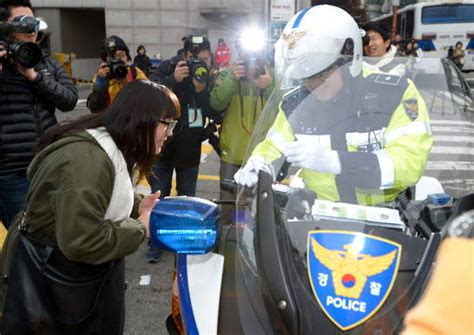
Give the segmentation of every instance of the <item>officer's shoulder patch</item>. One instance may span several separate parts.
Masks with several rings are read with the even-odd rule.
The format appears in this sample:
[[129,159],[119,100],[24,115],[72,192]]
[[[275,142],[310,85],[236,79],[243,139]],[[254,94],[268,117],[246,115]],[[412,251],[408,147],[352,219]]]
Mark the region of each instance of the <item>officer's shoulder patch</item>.
[[417,118],[419,114],[419,110],[418,103],[417,99],[413,98],[411,99],[406,99],[402,101],[403,106],[406,114],[412,121],[416,119]]

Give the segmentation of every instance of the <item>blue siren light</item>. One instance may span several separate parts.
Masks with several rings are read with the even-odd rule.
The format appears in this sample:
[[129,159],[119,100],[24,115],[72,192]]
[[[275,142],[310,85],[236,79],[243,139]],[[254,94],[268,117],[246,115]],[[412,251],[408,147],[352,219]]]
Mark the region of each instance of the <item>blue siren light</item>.
[[212,202],[203,199],[192,197],[181,197],[168,197],[161,200],[156,204],[152,211],[150,219],[150,231],[152,243],[160,248],[181,254],[204,254],[208,252],[213,248],[217,241],[218,235],[218,225],[220,216],[218,206]]

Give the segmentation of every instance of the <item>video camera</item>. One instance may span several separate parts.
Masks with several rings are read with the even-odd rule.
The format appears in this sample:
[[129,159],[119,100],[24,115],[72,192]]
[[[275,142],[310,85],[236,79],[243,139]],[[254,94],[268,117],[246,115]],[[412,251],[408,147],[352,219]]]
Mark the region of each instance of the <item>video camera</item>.
[[265,64],[266,66],[266,41],[264,32],[256,28],[250,28],[243,31],[236,43],[236,47],[240,57],[243,60],[246,71],[246,77],[253,80],[266,73]]
[[7,21],[8,12],[4,5],[4,1],[0,1],[0,51],[7,51],[7,55],[3,59],[10,59],[17,64],[25,68],[34,68],[41,61],[43,54],[41,48],[36,43],[30,42],[18,42],[16,43],[11,40],[12,33],[26,33],[24,34],[39,33],[41,21],[31,16],[19,16],[10,21]]
[[105,47],[107,54],[109,58],[107,65],[110,70],[109,74],[109,78],[114,79],[122,79],[127,76],[128,70],[126,65],[120,58],[114,57],[117,51],[117,47],[115,39],[111,38],[107,38],[105,41]]
[[202,36],[192,36],[185,38],[185,49],[188,49],[192,53],[192,58],[186,62],[189,68],[192,78],[199,82],[203,83],[208,81],[209,77],[209,70],[206,62],[205,62],[197,56],[203,50],[210,50],[209,42]]

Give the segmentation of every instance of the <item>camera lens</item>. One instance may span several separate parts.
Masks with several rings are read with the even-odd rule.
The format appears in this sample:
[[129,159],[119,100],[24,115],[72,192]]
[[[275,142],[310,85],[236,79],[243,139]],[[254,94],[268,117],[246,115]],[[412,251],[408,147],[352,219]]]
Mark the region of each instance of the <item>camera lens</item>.
[[13,48],[13,57],[16,62],[21,66],[25,68],[33,68],[38,65],[42,58],[42,51],[40,47],[36,44],[32,42],[25,42],[16,44]]
[[193,76],[196,80],[200,82],[204,82],[207,81],[208,75],[208,70],[206,65],[202,64],[197,64],[199,65],[195,65],[193,69]]
[[126,77],[128,72],[127,68],[125,65],[121,64],[117,64],[114,69],[114,77],[116,77],[118,79],[122,79]]

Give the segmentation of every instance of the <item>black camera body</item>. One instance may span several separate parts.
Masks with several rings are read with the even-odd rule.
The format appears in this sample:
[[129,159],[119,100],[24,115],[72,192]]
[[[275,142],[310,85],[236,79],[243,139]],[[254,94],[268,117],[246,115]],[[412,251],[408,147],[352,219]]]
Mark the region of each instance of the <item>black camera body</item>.
[[0,51],[4,50],[7,51],[6,58],[14,61],[14,62],[22,67],[27,69],[36,67],[40,62],[43,56],[41,48],[35,43],[31,42],[27,42],[11,43],[7,41],[0,41]]
[[109,76],[110,79],[122,79],[126,77],[128,72],[127,65],[119,58],[115,57],[116,51],[117,53],[117,48],[116,43],[114,39],[106,39],[106,47],[107,55],[109,58],[107,65],[110,69]]
[[262,58],[260,55],[250,55],[248,56],[243,58],[246,74],[246,78],[249,79],[253,80],[258,79],[259,75],[263,75],[266,73],[265,64],[266,66],[266,61],[263,56]]
[[122,79],[126,77],[128,72],[128,69],[126,65],[121,59],[117,58],[112,58],[107,62],[107,66],[110,68],[109,77],[111,79]]

